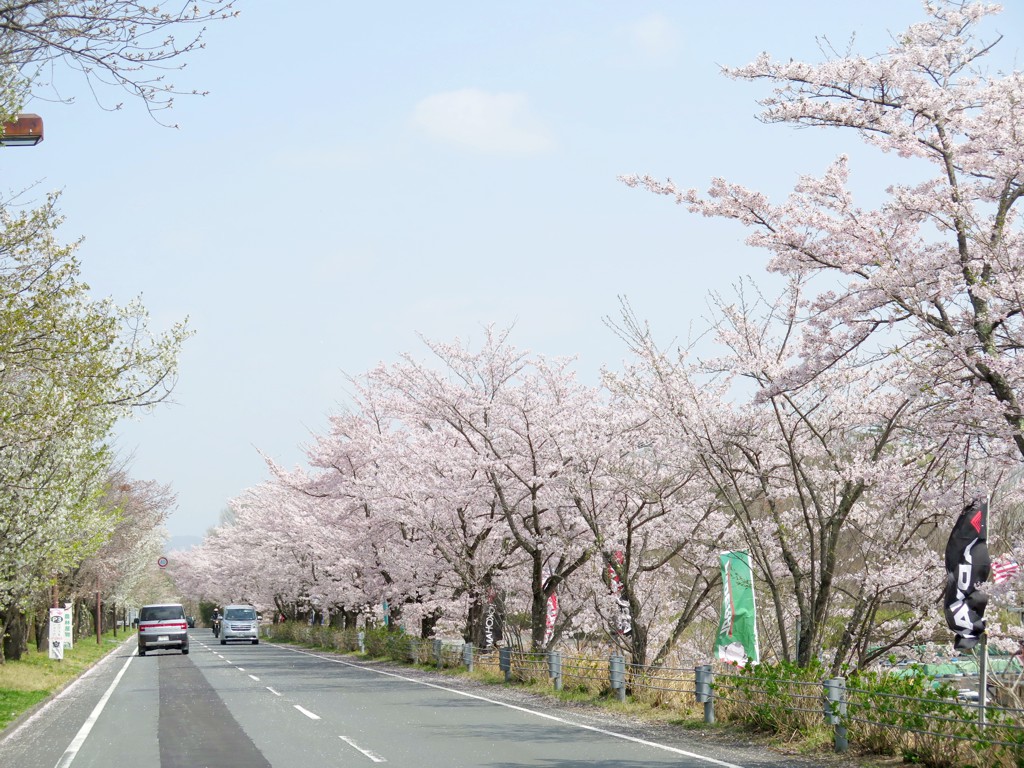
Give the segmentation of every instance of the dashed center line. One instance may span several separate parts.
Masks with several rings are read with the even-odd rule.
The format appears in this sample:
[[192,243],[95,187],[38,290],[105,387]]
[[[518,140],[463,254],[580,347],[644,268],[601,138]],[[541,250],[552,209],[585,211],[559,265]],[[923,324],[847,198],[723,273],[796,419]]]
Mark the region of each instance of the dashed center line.
[[251,674],[247,675],[253,680],[258,682],[260,679],[256,676]]
[[317,720],[321,719],[319,716],[297,704],[293,706],[300,712],[309,718],[313,720]]
[[351,739],[345,736],[339,736],[339,738],[347,744],[361,753],[375,763],[382,763],[387,762],[387,760],[374,753],[359,746]]
[[282,695],[271,687],[267,686],[267,690],[271,692],[273,694],[277,696],[281,696]]

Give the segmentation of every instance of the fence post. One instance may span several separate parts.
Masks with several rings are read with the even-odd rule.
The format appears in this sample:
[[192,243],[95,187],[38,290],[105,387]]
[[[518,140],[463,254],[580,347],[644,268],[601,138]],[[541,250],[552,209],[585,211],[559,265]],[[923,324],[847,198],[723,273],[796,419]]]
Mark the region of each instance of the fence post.
[[365,632],[361,630],[358,633],[358,645],[360,653],[365,654],[366,650],[365,645]]
[[464,643],[463,650],[463,662],[466,667],[468,672],[473,672],[474,668],[474,646],[470,643]]
[[512,649],[508,647],[501,647],[499,653],[499,669],[505,673],[505,682],[509,682],[511,679],[511,659]]
[[549,677],[552,678],[555,691],[562,691],[562,666],[560,653],[556,651],[548,651],[548,665]]
[[433,644],[433,649],[437,667],[440,668],[443,666],[443,641],[440,639],[434,639]]
[[836,753],[846,752],[848,747],[847,728],[843,720],[847,714],[846,689],[845,678],[835,678],[824,681],[826,699],[825,706],[825,713],[826,723],[834,726],[835,730],[834,739],[834,749]]
[[625,701],[626,696],[625,677],[625,660],[623,656],[617,655],[612,655],[609,661],[610,687],[615,691],[619,701]]
[[708,724],[713,724],[715,720],[713,690],[713,673],[711,664],[708,664],[695,667],[695,695],[697,703],[704,703],[704,721]]
[[410,638],[409,643],[409,652],[410,660],[413,664],[418,663],[418,649],[419,641],[415,638]]

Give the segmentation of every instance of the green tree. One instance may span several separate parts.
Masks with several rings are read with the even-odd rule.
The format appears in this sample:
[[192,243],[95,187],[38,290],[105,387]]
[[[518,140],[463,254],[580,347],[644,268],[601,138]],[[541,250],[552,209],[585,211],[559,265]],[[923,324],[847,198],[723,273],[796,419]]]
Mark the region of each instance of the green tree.
[[31,597],[60,573],[69,571],[100,549],[116,529],[117,509],[102,502],[111,462],[108,440],[116,420],[161,402],[169,395],[176,376],[178,352],[189,331],[182,322],[160,336],[149,333],[146,312],[137,302],[122,308],[107,300],[94,300],[80,277],[75,245],[61,245],[54,234],[61,221],[54,196],[38,209],[14,214],[0,208],[0,631],[20,616]]

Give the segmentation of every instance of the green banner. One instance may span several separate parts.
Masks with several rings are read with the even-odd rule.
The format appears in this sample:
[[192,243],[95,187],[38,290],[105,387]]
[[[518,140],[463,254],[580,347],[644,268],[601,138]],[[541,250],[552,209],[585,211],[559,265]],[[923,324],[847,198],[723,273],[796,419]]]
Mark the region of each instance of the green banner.
[[720,624],[714,650],[716,658],[744,666],[748,661],[760,663],[756,619],[755,598],[749,553],[745,551],[733,551],[720,554],[723,594]]

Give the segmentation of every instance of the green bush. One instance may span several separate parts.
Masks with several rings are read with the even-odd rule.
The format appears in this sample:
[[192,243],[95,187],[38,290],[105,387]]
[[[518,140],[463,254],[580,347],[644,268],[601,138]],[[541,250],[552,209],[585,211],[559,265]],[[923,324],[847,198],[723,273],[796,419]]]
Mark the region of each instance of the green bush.
[[910,668],[909,674],[899,675],[884,673],[853,673],[848,680],[848,717],[850,740],[874,752],[898,755],[908,761],[940,768],[966,768],[970,766],[1000,768],[1024,765],[1024,730],[1019,711],[990,707],[986,709],[986,725],[980,725],[977,707],[957,700],[955,687],[937,683],[920,668]]

